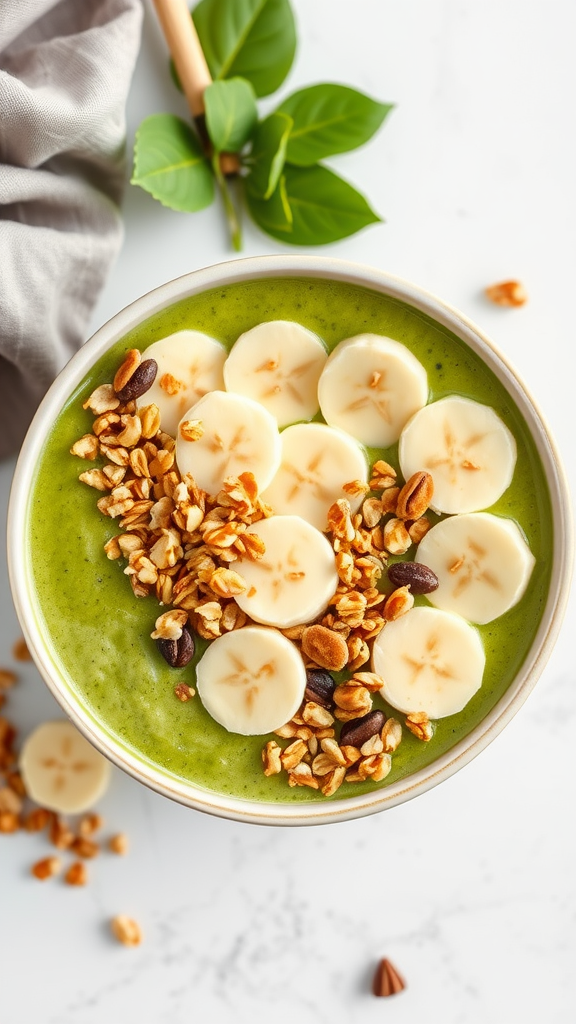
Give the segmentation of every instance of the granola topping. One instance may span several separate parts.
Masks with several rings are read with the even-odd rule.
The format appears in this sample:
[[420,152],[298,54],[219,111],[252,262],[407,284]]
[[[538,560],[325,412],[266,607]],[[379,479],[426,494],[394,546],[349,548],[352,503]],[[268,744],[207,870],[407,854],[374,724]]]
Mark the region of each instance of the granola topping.
[[[125,563],[123,569],[137,598],[153,595],[164,609],[158,616],[151,637],[170,666],[183,668],[194,655],[194,634],[208,642],[253,623],[235,599],[251,590],[233,564],[240,559],[258,561],[265,556],[264,542],[250,527],[275,513],[260,497],[255,477],[248,471],[227,478],[216,495],[201,489],[190,474],[181,475],[175,461],[175,438],[162,431],[157,405],[136,408],[137,387],[148,362],[137,349],[129,350],[112,383],[98,386],[83,404],[95,415],[92,433],[83,435],[71,449],[73,455],[99,464],[80,473],[79,480],[101,494],[96,503],[99,511],[117,524],[118,532],[104,545],[107,558]],[[394,466],[379,458],[372,466],[369,483],[351,479],[328,511],[326,535],[333,549],[338,579],[336,591],[318,620],[280,630],[300,650],[307,672],[306,694],[298,713],[275,733],[286,745],[269,740],[261,752],[265,775],[286,773],[288,784],[316,789],[331,797],[344,782],[382,781],[391,769],[391,757],[402,741],[402,723],[373,708],[373,695],[384,686],[381,677],[362,670],[370,660],[372,644],[388,624],[411,612],[417,595],[429,593],[437,584],[429,570],[409,560],[409,553],[432,526],[426,514],[433,496],[432,476],[422,469],[402,483]],[[408,730],[425,743],[432,737],[432,724],[418,713],[404,718]],[[205,436],[200,419],[184,419],[177,428],[184,440],[193,442]],[[158,386],[168,395],[177,395],[184,385],[170,373],[163,373]],[[180,702],[190,701],[196,691],[183,680],[173,687]],[[406,561],[388,566],[389,557],[408,556]],[[372,376],[369,387],[378,390],[380,373]],[[336,682],[330,673],[343,673]]]

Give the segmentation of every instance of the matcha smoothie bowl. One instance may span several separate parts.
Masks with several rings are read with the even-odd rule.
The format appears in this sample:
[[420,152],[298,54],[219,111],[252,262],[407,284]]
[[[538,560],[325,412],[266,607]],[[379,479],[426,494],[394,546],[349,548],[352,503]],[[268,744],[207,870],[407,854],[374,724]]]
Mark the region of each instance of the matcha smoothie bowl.
[[168,283],[136,301],[101,328],[63,370],[40,406],[20,454],[10,502],[8,542],[11,584],[23,631],[42,676],[66,713],[100,752],[148,786],[191,807],[240,820],[268,824],[317,824],[370,814],[422,793],[466,764],[502,730],[535,685],[558,634],[568,591],[573,541],[566,486],[549,431],[521,381],[476,327],[447,305],[412,285],[369,268],[323,258],[272,256],[221,264]]

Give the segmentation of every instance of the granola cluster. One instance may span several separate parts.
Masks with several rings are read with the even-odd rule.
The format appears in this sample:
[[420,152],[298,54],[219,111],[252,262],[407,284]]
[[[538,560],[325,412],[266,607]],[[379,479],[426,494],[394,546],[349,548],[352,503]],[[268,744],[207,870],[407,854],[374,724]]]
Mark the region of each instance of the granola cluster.
[[[136,598],[154,593],[159,603],[176,609],[158,618],[154,639],[177,639],[187,621],[198,635],[209,640],[247,624],[250,620],[233,599],[247,588],[245,582],[232,567],[237,558],[259,559],[264,553],[263,541],[248,528],[273,512],[259,497],[256,482],[251,472],[226,480],[220,493],[212,496],[199,488],[188,474],[183,480],[174,462],[175,439],[161,431],[158,408],[153,404],[136,411],[134,402],[121,404],[111,384],[98,387],[84,404],[97,414],[92,430],[72,446],[71,453],[86,459],[105,458],[104,467],[81,472],[79,480],[105,493],[96,504],[101,513],[117,521],[123,532],[110,538],[104,548],[110,560],[127,559],[126,572]],[[188,421],[181,425],[188,432]]]
[[[263,749],[262,756],[265,775],[271,775],[286,771],[289,786],[305,786],[319,791],[325,796],[332,796],[344,782],[382,781],[392,768],[391,756],[402,740],[402,727],[400,722],[393,718],[386,719],[382,712],[372,714],[372,694],[381,689],[382,681],[376,674],[368,672],[355,672],[351,678],[335,687],[330,709],[314,701],[306,700],[291,721],[274,733],[279,737],[290,741],[284,749],[275,741],[269,741]],[[336,722],[349,723],[360,719],[358,730],[348,730],[349,739],[356,738],[356,743],[346,742],[346,732],[342,729],[339,740],[336,733]]]

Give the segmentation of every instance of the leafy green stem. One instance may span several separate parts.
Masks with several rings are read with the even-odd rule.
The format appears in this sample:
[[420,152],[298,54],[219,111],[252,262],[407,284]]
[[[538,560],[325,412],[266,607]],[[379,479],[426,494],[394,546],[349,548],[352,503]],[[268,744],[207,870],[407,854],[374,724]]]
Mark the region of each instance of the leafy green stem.
[[242,248],[242,237],[240,224],[236,209],[233,202],[228,181],[222,171],[220,164],[220,153],[214,152],[212,158],[212,165],[215,177],[222,197],[227,219],[234,251],[240,252]]

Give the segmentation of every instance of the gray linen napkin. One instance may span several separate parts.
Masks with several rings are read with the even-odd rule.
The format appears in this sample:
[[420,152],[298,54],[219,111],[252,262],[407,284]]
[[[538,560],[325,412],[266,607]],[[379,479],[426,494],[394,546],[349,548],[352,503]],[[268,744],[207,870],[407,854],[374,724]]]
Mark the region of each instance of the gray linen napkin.
[[142,15],[141,0],[2,0],[0,7],[0,458],[17,450],[40,399],[60,369],[83,342],[88,319],[122,241],[122,224],[118,207],[124,183],[125,103],[139,46]]

